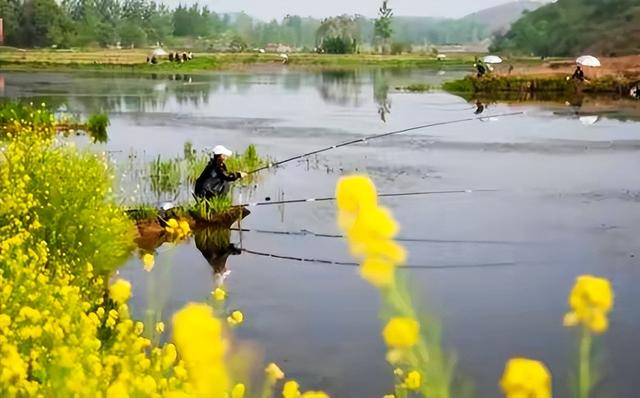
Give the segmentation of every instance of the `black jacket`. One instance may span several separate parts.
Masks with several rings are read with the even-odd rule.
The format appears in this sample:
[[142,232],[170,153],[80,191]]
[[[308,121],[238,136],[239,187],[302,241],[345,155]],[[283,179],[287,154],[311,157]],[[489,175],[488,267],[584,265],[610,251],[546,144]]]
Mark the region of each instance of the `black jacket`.
[[195,188],[195,196],[202,198],[210,198],[214,196],[228,193],[230,187],[229,183],[238,180],[240,177],[240,173],[229,173],[224,162],[218,157],[216,156],[211,159],[201,174],[196,181]]

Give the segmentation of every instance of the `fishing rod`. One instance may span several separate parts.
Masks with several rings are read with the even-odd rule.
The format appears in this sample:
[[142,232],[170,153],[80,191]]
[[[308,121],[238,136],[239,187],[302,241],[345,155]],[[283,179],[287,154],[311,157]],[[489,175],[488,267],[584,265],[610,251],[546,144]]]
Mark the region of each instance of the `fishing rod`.
[[471,117],[455,120],[426,124],[403,129],[379,134],[368,136],[358,139],[348,141],[309,152],[291,157],[277,162],[268,164],[252,171],[248,172],[248,174],[252,174],[297,160],[328,151],[339,148],[358,143],[363,143],[372,140],[408,132],[434,127],[460,123],[469,121],[486,119],[490,117],[504,117],[520,115],[524,114],[524,112],[512,112],[494,115],[490,115],[479,117]]
[[[459,269],[488,268],[497,268],[512,267],[526,265],[526,262],[496,262],[494,263],[483,263],[461,264],[440,265],[416,264],[412,265],[410,264],[399,266],[398,269],[425,269],[436,270]],[[303,263],[310,263],[348,267],[359,267],[360,264],[353,262],[348,262],[319,259],[282,255],[271,253],[251,250],[242,248],[241,251],[245,253],[257,256],[291,261]]]
[[[379,194],[378,197],[395,197],[418,196],[430,195],[449,194],[464,193],[487,192],[496,192],[499,190],[491,189],[479,189],[477,190],[457,190],[435,191],[424,191],[400,193],[395,193]],[[298,203],[315,202],[332,201],[336,200],[336,197],[322,197],[320,198],[312,198],[288,200],[272,201],[268,200],[263,202],[246,203],[232,206],[235,207],[252,207],[272,205],[277,205]]]
[[[397,237],[393,239],[398,242],[409,243],[423,243],[446,244],[472,244],[501,245],[511,245],[526,244],[526,242],[493,240],[466,240],[417,238],[409,237]],[[307,230],[291,231],[259,229],[237,228],[232,228],[234,227],[228,229],[235,232],[276,235],[283,236],[307,236],[321,238],[340,239],[344,239],[345,235],[337,234],[317,233]]]

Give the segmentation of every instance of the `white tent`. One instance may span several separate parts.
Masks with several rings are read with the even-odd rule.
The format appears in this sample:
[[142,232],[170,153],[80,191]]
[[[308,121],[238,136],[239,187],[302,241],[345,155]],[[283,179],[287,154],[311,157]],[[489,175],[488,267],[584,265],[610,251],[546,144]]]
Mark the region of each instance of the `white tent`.
[[485,56],[482,60],[484,63],[491,64],[499,64],[503,62],[503,61],[499,56],[493,55],[487,55],[489,56]]
[[583,55],[576,59],[576,63],[583,66],[594,67],[600,67],[601,65],[599,59],[593,56],[589,55]]

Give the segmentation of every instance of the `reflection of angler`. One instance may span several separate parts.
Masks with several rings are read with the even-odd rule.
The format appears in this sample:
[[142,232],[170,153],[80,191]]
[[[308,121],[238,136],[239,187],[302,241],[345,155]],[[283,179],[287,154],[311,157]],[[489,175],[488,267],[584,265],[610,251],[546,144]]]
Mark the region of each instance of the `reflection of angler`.
[[224,276],[227,270],[226,263],[229,256],[241,254],[241,250],[230,242],[230,235],[231,231],[229,229],[207,228],[194,231],[196,246],[203,256],[213,269],[215,274]]
[[480,114],[484,112],[485,108],[485,106],[479,101],[481,100],[477,100],[476,103],[476,109],[474,112],[475,115]]

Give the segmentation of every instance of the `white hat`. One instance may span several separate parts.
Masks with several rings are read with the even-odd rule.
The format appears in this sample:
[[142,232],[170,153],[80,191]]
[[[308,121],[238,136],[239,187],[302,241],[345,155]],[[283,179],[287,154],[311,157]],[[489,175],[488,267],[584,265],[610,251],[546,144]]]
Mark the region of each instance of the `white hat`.
[[223,155],[228,156],[228,157],[233,155],[233,152],[225,147],[221,145],[218,145],[214,147],[213,150],[214,155]]

